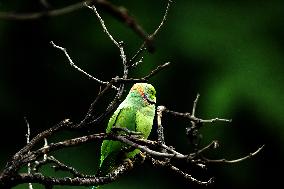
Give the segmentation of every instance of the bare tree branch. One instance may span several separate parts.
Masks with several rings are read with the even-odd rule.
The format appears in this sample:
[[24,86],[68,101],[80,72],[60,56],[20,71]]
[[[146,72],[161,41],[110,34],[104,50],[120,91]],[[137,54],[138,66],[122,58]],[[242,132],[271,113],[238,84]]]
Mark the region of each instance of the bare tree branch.
[[160,71],[166,67],[170,65],[170,62],[167,62],[162,65],[160,65],[155,69],[150,72],[150,74],[142,78],[143,79],[147,80],[151,77],[156,74]]
[[165,112],[173,115],[176,116],[187,118],[192,121],[196,123],[206,123],[223,122],[232,122],[232,120],[228,119],[217,118],[209,119],[203,119],[197,118],[189,113],[188,112],[182,113],[174,111],[167,109],[163,111],[165,111]]
[[207,150],[212,149],[217,149],[215,148],[219,147],[218,141],[214,140],[210,143],[210,144],[206,146],[194,153],[193,152],[194,156],[196,156],[202,153]]
[[[99,117],[95,119],[94,117],[95,107],[99,101],[109,89],[113,86],[114,80],[111,80],[105,87],[104,89],[100,91],[98,95],[97,95],[95,99],[91,104],[89,108],[87,113],[82,121],[77,125],[76,124],[76,128],[81,128],[86,126],[92,123],[97,122],[99,123],[104,117],[102,115]],[[107,116],[110,113],[112,109],[110,107],[108,110],[108,111],[103,114]]]
[[163,16],[163,17],[159,25],[156,29],[150,36],[150,38],[152,38],[156,36],[159,31],[160,31],[166,20],[168,15],[168,13],[170,9],[171,3],[173,2],[172,0],[168,0],[164,15]]
[[128,79],[120,78],[112,78],[116,81],[114,82],[147,82],[149,79],[150,78],[157,74],[159,72],[164,69],[170,65],[170,62],[167,62],[163,64],[158,66],[147,75],[141,78],[126,78]]
[[74,177],[91,177],[83,174],[78,171],[73,167],[68,166],[58,160],[52,156],[48,156],[48,157],[40,161],[35,161],[35,165],[33,169],[36,172],[38,172],[41,166],[45,165],[50,163],[55,164],[51,167],[55,169],[55,171],[59,170],[66,171],[70,172]]
[[[127,65],[127,61],[126,56],[124,52],[123,44],[122,40],[121,42],[117,42],[110,33],[104,23],[104,21],[99,14],[96,9],[95,5],[91,6],[89,6],[86,4],[85,4],[87,7],[94,11],[100,22],[102,26],[104,31],[114,44],[118,47],[120,51],[120,55],[122,60],[122,62],[125,68],[124,67],[124,72],[128,72]],[[127,75],[127,73],[124,73],[124,75]]]
[[[28,144],[30,140],[30,128],[29,123],[26,117],[24,118],[27,126],[26,142]],[[27,170],[28,174],[32,173],[31,172],[31,166],[29,162],[27,165],[28,172]],[[33,189],[32,183],[28,183],[28,185],[29,189]]]
[[222,158],[224,159],[217,159],[215,160],[202,157],[204,158],[202,159],[209,163],[235,163],[243,161],[247,159],[251,158],[257,154],[263,149],[265,145],[262,145],[262,146],[258,148],[255,152],[251,153],[249,153],[249,155],[239,158],[240,159],[229,160]]
[[196,109],[198,100],[199,100],[200,95],[198,94],[197,93],[196,100],[195,98],[192,110],[192,116],[195,116]]
[[[159,25],[156,29],[149,37],[149,39],[153,40],[154,38],[161,29],[165,22],[167,18],[169,10],[170,10],[170,5],[171,7],[172,0],[168,0],[167,3],[166,9],[162,19]],[[146,50],[145,46],[145,44],[146,46],[148,41],[144,41],[138,50],[130,60],[129,62],[129,66],[131,67],[135,67],[140,63],[141,63],[140,61],[136,62],[137,58],[138,57]],[[153,47],[149,48],[149,44],[148,46],[148,50],[151,51],[149,52],[154,51]]]
[[191,175],[182,171],[176,167],[172,165],[170,165],[169,168],[180,175],[186,179],[192,181],[190,182],[196,183],[200,185],[207,185],[212,184],[213,180],[213,178],[211,178],[207,181],[201,181],[195,178]]
[[6,12],[0,12],[0,19],[15,20],[29,20],[38,19],[44,17],[49,17],[58,16],[70,13],[80,9],[84,8],[84,4],[85,2],[89,3],[93,1],[91,0],[87,1],[85,1],[81,2],[66,6],[62,8],[52,10],[48,11],[35,12],[29,13],[24,13]]
[[[123,129],[124,134],[115,131],[121,127],[115,127],[114,132],[106,133],[94,134],[67,140],[55,143],[45,144],[42,148],[32,151],[31,148],[41,139],[45,139],[45,137],[50,135],[58,129],[64,126],[72,125],[68,119],[54,129],[48,131],[52,133],[47,135],[46,131],[38,135],[23,148],[18,153],[0,176],[0,186],[15,185],[22,183],[32,183],[36,182],[47,186],[60,185],[92,185],[105,184],[113,181],[134,167],[131,165],[127,165],[123,164],[116,169],[111,173],[105,177],[97,177],[93,175],[86,175],[77,171],[74,167],[68,166],[51,156],[46,155],[50,153],[64,148],[81,145],[87,143],[98,140],[114,140],[122,142],[134,148],[139,149],[147,155],[151,157],[155,165],[168,168],[190,181],[198,184],[207,185],[212,182],[212,178],[207,181],[201,181],[195,178],[190,174],[184,172],[177,167],[171,164],[171,160],[185,160],[195,164],[205,166],[204,163],[234,163],[242,161],[256,155],[263,147],[263,146],[256,151],[242,158],[231,160],[222,159],[218,160],[212,160],[207,158],[202,155],[203,152],[213,147],[213,149],[217,147],[217,142],[215,141],[194,153],[188,154],[183,154],[177,151],[172,147],[165,144],[163,132],[158,133],[158,141],[153,141],[140,138],[140,133],[134,132],[124,128]],[[74,177],[57,178],[45,176],[38,172],[39,167],[50,163],[56,164],[54,168],[70,172]],[[10,174],[17,172],[22,167],[31,163],[34,163],[34,170],[36,173],[28,173]],[[158,106],[157,115],[158,128],[162,128],[162,112],[169,111],[165,106]],[[204,120],[191,115],[194,119],[189,117],[191,121],[197,123]],[[188,118],[188,113],[179,113],[173,112],[179,116]],[[37,161],[38,158],[43,155],[44,156],[43,160]],[[195,109],[197,100],[194,101],[193,110]],[[205,120],[206,123],[210,121]]]
[[98,0],[98,5],[99,5],[114,16],[116,18],[122,22],[123,22],[128,26],[139,36],[145,41],[148,48],[148,49],[152,49],[153,44],[152,43],[152,39],[148,37],[148,35],[144,30],[141,25],[139,25],[137,21],[132,17],[129,14],[126,8],[124,8],[118,7],[107,1],[103,0]]
[[201,181],[197,179],[196,179],[191,175],[182,171],[178,168],[172,165],[167,161],[155,160],[157,159],[151,158],[152,163],[154,166],[163,167],[167,168],[179,175],[183,177],[187,180],[192,181],[190,182],[196,183],[200,185],[208,185],[212,183],[213,182],[213,178],[212,178],[207,181]]
[[152,39],[148,37],[148,35],[144,30],[140,24],[131,16],[129,15],[128,10],[124,7],[119,6],[121,7],[116,6],[108,1],[104,0],[98,0],[95,4],[103,8],[108,12],[114,16],[116,18],[122,22],[123,22],[129,27],[139,36],[145,41],[148,48],[148,49],[152,49],[153,44],[152,43]]
[[[85,71],[80,68],[75,64],[74,63],[68,53],[66,49],[67,48],[64,48],[55,44],[52,40],[50,43],[51,43],[53,47],[58,49],[64,52],[64,53],[68,60],[70,65],[80,72],[81,72],[85,75],[89,77],[89,78],[94,80],[101,84],[105,84],[104,85],[108,84],[108,82],[105,82],[98,79],[89,74]],[[111,87],[115,89],[118,90],[115,86],[114,86]]]
[[161,143],[163,145],[165,145],[164,133],[162,123],[162,114],[165,109],[166,109],[165,106],[158,106],[157,109],[157,124],[158,128],[157,126],[158,142]]
[[[20,164],[19,159],[21,159],[24,154],[31,150],[31,148],[35,146],[38,142],[49,136],[50,136],[56,132],[65,128],[66,128],[72,124],[69,120],[64,120],[56,125],[40,133],[35,137],[25,146],[13,156],[12,160],[8,162],[3,172],[3,174],[6,174],[10,172],[13,172],[19,169]],[[14,163],[17,162],[19,163]]]
[[[131,29],[140,37],[144,40],[149,48],[152,46],[152,41],[142,27],[128,12],[126,8],[121,8],[120,6],[116,6],[110,2],[106,0],[86,0],[77,3],[65,6],[66,7],[51,10],[47,10],[43,11],[26,13],[6,12],[0,12],[0,19],[11,20],[20,20],[22,21],[38,19],[45,17],[54,17],[63,15],[68,14],[72,12],[80,10],[84,8],[85,8],[85,4],[86,4],[90,5],[95,4],[99,6],[112,15],[116,19],[124,23]],[[45,2],[40,2],[50,9],[50,6]]]
[[[29,182],[33,183],[37,183],[45,185],[60,185],[79,186],[89,186],[103,184],[108,183],[112,181],[111,178],[107,177],[90,177],[84,178],[78,177],[70,178],[72,177],[55,178],[57,177],[44,176],[43,174],[39,173],[28,174],[24,173],[21,173],[17,175],[12,175],[13,183],[6,183],[5,187],[6,186],[15,186],[12,184],[19,184]],[[1,182],[0,185],[1,187]]]

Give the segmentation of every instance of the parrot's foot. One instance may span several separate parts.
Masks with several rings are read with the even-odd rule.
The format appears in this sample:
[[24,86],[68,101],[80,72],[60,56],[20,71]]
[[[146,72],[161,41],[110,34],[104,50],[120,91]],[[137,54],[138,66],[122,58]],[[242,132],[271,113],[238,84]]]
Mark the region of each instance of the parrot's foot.
[[135,162],[140,163],[138,164],[143,164],[146,159],[146,154],[147,153],[143,152],[140,151],[135,157]]
[[140,152],[139,155],[139,159],[141,159],[141,163],[145,163],[144,162],[146,158],[146,152]]
[[124,164],[128,164],[126,165],[128,166],[132,169],[134,165],[133,166],[133,161],[131,159],[127,158],[123,160]]

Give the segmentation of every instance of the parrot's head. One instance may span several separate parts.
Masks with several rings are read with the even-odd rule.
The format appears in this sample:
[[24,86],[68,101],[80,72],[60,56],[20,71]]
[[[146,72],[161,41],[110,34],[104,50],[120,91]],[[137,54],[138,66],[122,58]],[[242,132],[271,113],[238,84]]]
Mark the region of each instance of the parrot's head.
[[148,104],[155,104],[156,102],[156,91],[154,87],[150,84],[146,83],[138,83],[134,84],[129,93],[136,94],[141,97],[142,97],[143,101],[147,103]]

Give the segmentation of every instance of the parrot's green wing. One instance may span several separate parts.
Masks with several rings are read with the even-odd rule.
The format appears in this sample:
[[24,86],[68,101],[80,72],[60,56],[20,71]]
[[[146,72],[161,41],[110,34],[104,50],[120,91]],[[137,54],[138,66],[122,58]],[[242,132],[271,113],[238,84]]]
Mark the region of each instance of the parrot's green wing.
[[[152,128],[154,116],[155,114],[155,106],[153,105],[149,105],[151,106],[146,106],[138,110],[135,115],[135,131],[138,132],[142,133],[143,138],[146,139],[147,139],[150,134]],[[132,151],[128,153],[127,152],[127,157],[130,158],[130,159],[135,157],[140,151],[139,149],[136,149]]]
[[154,116],[155,116],[155,106],[153,105],[148,105],[138,110],[136,114],[136,121],[135,119],[136,126],[135,131],[140,132],[142,133],[144,138],[147,139],[150,134],[152,128]]
[[[112,171],[112,170],[116,168],[116,166],[120,164],[122,160],[126,158],[125,151],[122,149],[127,147],[127,145],[117,141],[104,140],[102,144],[101,149],[101,160],[100,164],[99,175],[103,175],[108,173]],[[136,126],[136,112],[133,106],[129,106],[125,106],[117,109],[114,113],[112,117],[110,118],[106,132],[111,132],[112,127],[114,126],[125,127],[129,129],[134,131]]]

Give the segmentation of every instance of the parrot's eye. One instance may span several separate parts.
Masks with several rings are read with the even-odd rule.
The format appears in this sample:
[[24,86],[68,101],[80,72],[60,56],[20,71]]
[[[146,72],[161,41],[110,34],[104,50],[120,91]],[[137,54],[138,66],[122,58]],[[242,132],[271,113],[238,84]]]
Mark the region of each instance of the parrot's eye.
[[154,95],[154,91],[151,89],[149,89],[148,92],[149,96],[150,96]]
[[155,92],[156,93],[154,89],[153,88],[149,88],[148,91],[151,96],[153,96],[151,95],[155,96]]
[[148,103],[151,104],[155,104],[156,100],[155,101],[155,96],[156,92],[155,89],[154,89],[150,87],[149,86],[146,90],[145,97],[145,101],[146,99]]
[[152,94],[155,96],[156,95],[156,91],[153,89],[151,89]]

